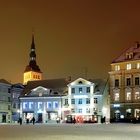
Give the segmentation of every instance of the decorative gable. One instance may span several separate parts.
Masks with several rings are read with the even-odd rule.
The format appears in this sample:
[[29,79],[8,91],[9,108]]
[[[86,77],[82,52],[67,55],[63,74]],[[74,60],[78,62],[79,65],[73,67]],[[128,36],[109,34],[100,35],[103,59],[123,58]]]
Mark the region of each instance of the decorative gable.
[[93,84],[93,83],[82,78],[79,78],[69,84],[68,86],[77,85],[89,85]]
[[39,97],[49,95],[50,91],[50,89],[45,88],[41,86],[39,86],[31,90],[30,96],[41,96]]

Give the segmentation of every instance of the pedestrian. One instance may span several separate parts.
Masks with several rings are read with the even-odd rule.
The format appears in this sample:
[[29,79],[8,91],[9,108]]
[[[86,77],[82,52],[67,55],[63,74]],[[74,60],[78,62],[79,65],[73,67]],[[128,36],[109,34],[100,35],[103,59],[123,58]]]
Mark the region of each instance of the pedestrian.
[[35,123],[35,118],[33,116],[32,120],[34,126]]
[[22,118],[20,116],[19,121],[20,125],[22,125]]

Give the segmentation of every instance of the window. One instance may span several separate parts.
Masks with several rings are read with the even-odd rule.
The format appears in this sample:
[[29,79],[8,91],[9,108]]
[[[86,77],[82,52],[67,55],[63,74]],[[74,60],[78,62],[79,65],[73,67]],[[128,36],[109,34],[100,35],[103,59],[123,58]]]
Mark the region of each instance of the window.
[[135,85],[139,85],[139,77],[135,77]]
[[51,102],[47,102],[47,108],[50,109],[52,108],[52,103]]
[[78,104],[82,104],[82,99],[79,99]]
[[33,102],[29,102],[29,109],[33,109]]
[[120,66],[119,65],[115,65],[115,71],[119,71],[120,70]]
[[53,108],[58,108],[58,103],[59,102],[55,101],[53,103]]
[[8,110],[10,110],[10,105],[8,105]]
[[9,87],[8,89],[8,93],[11,93],[11,89]]
[[126,116],[129,117],[131,116],[131,109],[126,109]]
[[130,78],[126,78],[126,85],[129,86],[131,85],[131,79]]
[[82,93],[82,88],[79,88],[79,93]]
[[140,63],[137,63],[137,69],[140,69]]
[[75,113],[75,109],[71,109],[71,112],[74,113]]
[[72,93],[75,93],[75,88],[72,88]]
[[78,109],[78,113],[82,113],[82,109]]
[[139,100],[140,98],[140,92],[135,92],[135,100]]
[[87,87],[86,90],[87,93],[90,93],[90,87]]
[[38,109],[41,110],[43,109],[43,103],[42,102],[38,102]]
[[86,113],[90,113],[90,108],[86,108]]
[[126,95],[126,99],[127,101],[131,100],[131,92],[127,92]]
[[16,108],[16,103],[13,103],[13,108]]
[[27,102],[23,102],[23,109],[27,109],[28,107],[28,106]]
[[94,103],[97,104],[98,103],[98,99],[96,98],[94,98]]
[[126,69],[129,70],[131,69],[131,64],[130,63],[126,65]]
[[90,98],[86,98],[86,104],[90,104]]
[[119,87],[119,79],[115,79],[115,87]]
[[71,99],[71,104],[75,104],[75,99]]
[[68,99],[65,99],[65,103],[63,104],[68,105]]
[[119,93],[115,93],[114,96],[114,101],[119,101]]

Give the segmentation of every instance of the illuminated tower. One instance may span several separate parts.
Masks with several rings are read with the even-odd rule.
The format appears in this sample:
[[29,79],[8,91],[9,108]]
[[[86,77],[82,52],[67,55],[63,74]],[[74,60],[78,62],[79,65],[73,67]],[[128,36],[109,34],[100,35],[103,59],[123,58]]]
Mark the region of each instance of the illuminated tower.
[[32,36],[31,51],[29,57],[30,55],[30,58],[29,65],[27,65],[24,72],[23,83],[23,84],[27,84],[28,81],[38,80],[42,80],[42,73],[39,67],[36,62],[36,58],[35,47],[34,39],[34,35],[32,35]]

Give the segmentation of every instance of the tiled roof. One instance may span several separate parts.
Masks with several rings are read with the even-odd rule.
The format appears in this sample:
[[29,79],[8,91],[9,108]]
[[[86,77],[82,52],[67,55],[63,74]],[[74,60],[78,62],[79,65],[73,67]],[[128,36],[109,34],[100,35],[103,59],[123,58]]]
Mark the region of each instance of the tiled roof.
[[25,88],[22,94],[23,95],[30,93],[31,90],[39,86],[43,86],[42,87],[54,90],[59,90],[59,91],[63,90],[67,87],[68,81],[66,79],[62,78],[63,79],[55,79],[41,80],[33,81],[29,81],[25,87]]
[[[136,45],[134,45],[131,47],[122,52],[121,55],[114,60],[113,61],[112,63],[124,62],[127,61],[140,60],[140,45],[137,41],[135,44]],[[128,56],[130,52],[132,55],[132,57],[131,58],[127,58],[127,54]]]
[[12,84],[4,79],[0,79],[0,83],[9,84],[11,85]]
[[104,94],[103,93],[107,85],[108,80],[104,79],[106,80],[100,79],[90,79],[89,81],[95,84],[95,88],[94,90],[95,94],[96,92],[100,94]]

